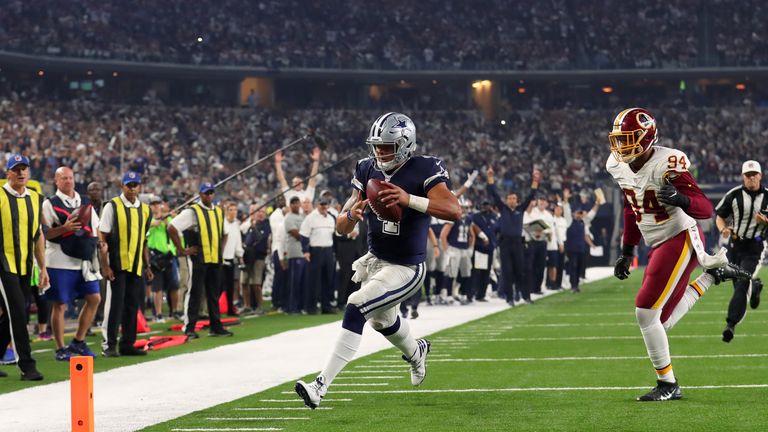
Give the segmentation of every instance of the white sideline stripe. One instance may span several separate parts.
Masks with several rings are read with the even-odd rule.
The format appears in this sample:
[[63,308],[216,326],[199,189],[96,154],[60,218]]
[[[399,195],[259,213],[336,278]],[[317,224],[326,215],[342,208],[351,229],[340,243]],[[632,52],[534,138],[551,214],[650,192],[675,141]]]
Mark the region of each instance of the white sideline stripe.
[[[334,384],[333,383],[334,387],[345,386],[349,387],[356,386],[387,386],[390,384],[385,382],[383,383],[344,383]],[[396,378],[400,378],[402,377],[398,377]]]
[[[416,394],[421,393],[475,393],[498,392],[549,392],[572,391],[615,391],[638,390],[646,390],[650,388],[649,386],[631,386],[623,387],[603,386],[601,387],[547,387],[525,388],[472,389],[424,389],[402,390],[367,391],[361,390],[345,390],[335,391],[335,393],[354,394],[403,394],[412,393]],[[761,389],[768,388],[768,384],[736,384],[732,385],[712,385],[690,386],[683,386],[684,389],[710,390],[727,389]]]
[[37,354],[42,353],[51,352],[54,350],[49,348],[48,348],[46,349],[40,349],[31,351],[32,354]]
[[[523,362],[546,361],[602,361],[625,360],[647,360],[648,356],[586,356],[584,357],[549,357],[535,358],[529,357],[507,358],[468,358],[464,359],[458,358],[429,360],[430,363],[439,362]],[[723,358],[761,358],[768,357],[768,354],[755,353],[753,354],[728,354],[706,355],[676,355],[672,357],[676,359],[700,359]],[[378,362],[387,363],[392,361],[386,360],[371,360],[371,362]]]
[[[300,399],[263,399],[258,402],[273,403],[301,403],[303,407],[303,401]],[[341,398],[337,398],[335,399],[323,399],[323,404],[330,402],[350,402],[354,399],[346,398],[347,399]],[[288,392],[292,394],[294,392]]]
[[[218,346],[207,350],[175,355],[96,373],[93,378],[95,387],[94,402],[95,420],[100,432],[121,432],[138,430],[217,405],[246,397],[318,372],[332,348],[340,329],[340,316],[338,321],[316,326],[287,331],[266,337]],[[70,384],[67,380],[0,394],[2,429],[16,432],[61,431],[71,429]],[[509,306],[503,300],[491,298],[489,302],[477,304],[466,308],[437,306],[420,310],[420,319],[410,322],[412,334],[418,338],[471,322],[496,313],[509,310]],[[392,349],[392,345],[377,332],[369,331],[359,347],[356,358]],[[587,275],[590,280],[607,277],[612,274],[612,267],[587,269]],[[152,376],[152,386],[147,386],[147,376]],[[184,394],[183,403],[179,403],[179,394]],[[198,388],[206,388],[206,392],[197,392]],[[130,409],[126,409],[126,401],[130,401]]]
[[[633,340],[642,339],[642,335],[638,335],[632,336],[584,336],[562,337],[517,338],[494,338],[484,339],[478,342],[525,342],[548,341],[561,341],[602,340]],[[668,336],[671,339],[711,339],[720,339],[720,334],[714,334],[686,335],[680,335],[672,334]],[[739,337],[767,337],[768,334],[738,334]],[[444,344],[442,339],[436,338],[431,341],[442,345]],[[467,342],[477,341],[477,339],[466,339]],[[430,354],[430,359],[438,355]],[[466,340],[464,339],[451,339],[454,340]]]
[[174,428],[170,431],[177,432],[218,432],[241,431],[282,431],[284,428]]
[[211,417],[204,419],[210,421],[280,421],[303,420],[310,420],[310,417]]
[[[453,355],[449,354],[436,354],[430,353],[429,356],[430,358],[437,357],[450,357]],[[394,354],[392,355],[386,355],[382,357],[391,358],[401,358],[402,354]],[[433,340],[442,340],[440,339],[430,339]]]
[[[284,410],[306,410],[306,407],[245,407],[243,408],[233,408],[234,411],[263,411]],[[329,410],[334,409],[331,407],[316,407],[315,410]]]
[[404,375],[396,375],[394,376],[357,376],[343,377],[345,376],[336,377],[335,380],[354,380],[361,379],[359,380],[378,379],[396,379],[404,377]]
[[362,370],[358,371],[350,370],[340,371],[340,375],[354,374],[358,374],[379,373],[390,373],[393,371],[383,370]]
[[[409,371],[408,370],[407,366],[403,367],[403,365],[397,365],[399,366],[391,365],[372,365],[364,366],[366,365],[362,365],[360,366],[356,366],[353,368],[358,369],[384,368],[397,369],[401,369],[405,372]],[[371,372],[367,370],[366,370],[365,372]]]

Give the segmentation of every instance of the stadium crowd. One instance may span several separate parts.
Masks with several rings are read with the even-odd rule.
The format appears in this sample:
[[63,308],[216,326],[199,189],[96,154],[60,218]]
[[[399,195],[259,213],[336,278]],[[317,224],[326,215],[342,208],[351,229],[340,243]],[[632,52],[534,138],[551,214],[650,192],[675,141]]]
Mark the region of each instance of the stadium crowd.
[[[478,5],[470,2],[427,0],[416,3],[392,0],[376,7],[386,9],[388,13],[373,13],[370,5],[349,0],[311,2],[262,0],[254,4],[243,0],[197,1],[192,9],[181,1],[102,2],[83,0],[62,3],[51,0],[32,2],[14,0],[5,5],[0,20],[1,49],[26,53],[149,62],[262,66],[271,68],[314,67],[385,69],[498,69],[633,68],[688,67],[706,65],[753,66],[768,63],[765,37],[766,7],[758,0],[741,1],[737,4],[724,0],[652,0],[630,6],[618,0],[603,2],[581,2],[573,0],[515,1],[495,0]],[[397,38],[390,33],[397,28]]]
[[[203,178],[217,181],[312,129],[327,137],[328,147],[324,152],[321,170],[356,151],[360,155],[318,176],[321,184],[338,195],[348,184],[348,175],[355,160],[367,155],[363,140],[367,123],[375,113],[366,111],[318,110],[273,111],[230,108],[168,107],[161,105],[118,105],[82,100],[55,102],[12,97],[0,103],[0,150],[6,155],[20,153],[43,156],[32,158],[32,178],[49,183],[56,168],[62,165],[74,167],[78,189],[83,190],[88,181],[98,181],[113,189],[121,171],[132,169],[146,177],[144,192],[166,197],[172,203],[187,196]],[[506,189],[518,189],[527,182],[532,162],[550,176],[551,190],[561,190],[565,185],[577,190],[605,177],[602,163],[608,155],[606,135],[612,113],[603,110],[577,111],[563,109],[520,111],[510,115],[504,126],[486,119],[477,111],[422,111],[417,116],[422,152],[442,155],[448,163],[454,178],[459,178],[494,161],[498,167],[497,176]],[[768,148],[759,144],[768,129],[768,109],[747,107],[689,108],[666,107],[657,110],[661,133],[661,143],[679,148],[691,156],[701,183],[725,183],[737,181],[738,161],[731,158],[733,154],[753,155],[756,160],[767,160]],[[272,169],[257,168],[225,185],[221,199],[233,199],[242,203],[241,212],[250,203],[275,193],[275,177]],[[286,177],[308,174],[310,147],[302,144],[287,151]]]

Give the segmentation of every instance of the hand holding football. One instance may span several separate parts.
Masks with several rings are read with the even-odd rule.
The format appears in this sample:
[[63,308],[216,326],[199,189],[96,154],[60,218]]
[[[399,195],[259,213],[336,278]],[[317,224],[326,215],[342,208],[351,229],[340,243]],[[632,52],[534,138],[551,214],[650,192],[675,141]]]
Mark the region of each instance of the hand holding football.
[[380,219],[395,222],[400,222],[402,218],[402,207],[397,203],[388,207],[386,203],[380,200],[384,197],[379,195],[385,190],[391,190],[396,189],[393,185],[377,179],[370,179],[367,184],[366,189],[366,195],[371,208]]

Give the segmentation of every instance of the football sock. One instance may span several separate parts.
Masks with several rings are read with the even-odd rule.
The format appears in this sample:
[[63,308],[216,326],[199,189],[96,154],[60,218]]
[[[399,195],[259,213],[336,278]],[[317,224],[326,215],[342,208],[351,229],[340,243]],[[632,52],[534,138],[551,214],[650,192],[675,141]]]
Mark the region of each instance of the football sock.
[[667,336],[666,332],[660,320],[661,310],[636,308],[636,315],[649,357],[654,367],[657,371],[658,379],[664,381],[671,382],[675,381],[674,374],[671,367],[671,361]]
[[380,331],[387,339],[391,343],[401,351],[409,360],[414,354],[418,348],[417,342],[411,334],[408,322],[407,320],[400,321],[399,316],[393,325]]
[[324,383],[329,386],[338,374],[353,358],[361,343],[362,335],[342,328],[333,351],[321,373]]
[[674,383],[675,379],[671,363],[666,366],[660,369],[656,369],[657,379],[665,382]]
[[687,286],[684,294],[668,318],[663,324],[664,328],[668,330],[672,328],[694,305],[698,300],[714,282],[714,277],[704,271],[698,278],[693,281]]
[[348,362],[352,360],[360,345],[362,337],[362,332],[365,322],[365,318],[355,305],[348,304],[345,310],[342,328],[332,352],[327,362],[320,375],[323,377],[323,382],[329,386],[341,370],[345,367]]

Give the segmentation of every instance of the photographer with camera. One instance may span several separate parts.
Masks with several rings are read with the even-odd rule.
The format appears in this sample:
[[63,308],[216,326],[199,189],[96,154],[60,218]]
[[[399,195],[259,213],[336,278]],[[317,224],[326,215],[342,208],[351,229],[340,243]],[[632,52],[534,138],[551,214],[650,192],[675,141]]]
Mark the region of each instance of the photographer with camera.
[[768,231],[768,189],[761,184],[762,174],[760,164],[752,159],[742,164],[742,176],[743,184],[730,190],[721,200],[716,207],[716,225],[723,238],[729,239],[729,260],[753,274],[753,280],[733,280],[734,292],[729,305],[726,321],[727,325],[722,334],[722,341],[729,342],[733,339],[736,325],[743,320],[746,314],[747,297],[749,296],[751,309],[756,309],[759,305],[762,282],[756,278],[756,269],[760,261]]
[[178,315],[178,299],[179,281],[173,263],[176,253],[176,249],[167,233],[167,226],[170,222],[169,207],[160,197],[155,196],[151,198],[150,206],[153,217],[147,239],[151,268],[154,274],[154,278],[151,282],[151,288],[153,299],[154,322],[165,322],[162,312],[163,292],[167,294],[169,306],[169,316]]

